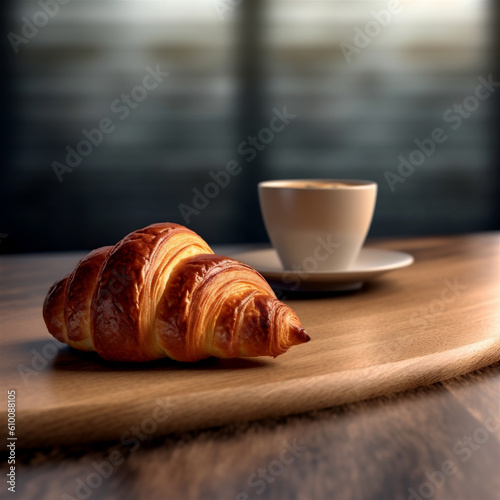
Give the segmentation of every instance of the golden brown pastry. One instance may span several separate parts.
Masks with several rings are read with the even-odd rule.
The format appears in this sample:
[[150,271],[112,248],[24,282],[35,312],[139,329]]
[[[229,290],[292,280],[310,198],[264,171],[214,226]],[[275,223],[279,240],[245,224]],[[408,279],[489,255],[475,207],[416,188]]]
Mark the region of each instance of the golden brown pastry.
[[169,223],[159,223],[131,233],[113,247],[104,247],[93,251],[78,263],[74,271],[54,284],[48,292],[43,309],[44,320],[50,333],[57,339],[79,350],[94,351],[107,360],[124,361],[146,361],[166,357],[181,361],[196,361],[212,356],[223,358],[247,356],[279,356],[290,347],[310,340],[293,311],[277,299],[269,285],[259,273],[250,267],[227,257],[215,255],[205,241],[192,231],[180,225]]

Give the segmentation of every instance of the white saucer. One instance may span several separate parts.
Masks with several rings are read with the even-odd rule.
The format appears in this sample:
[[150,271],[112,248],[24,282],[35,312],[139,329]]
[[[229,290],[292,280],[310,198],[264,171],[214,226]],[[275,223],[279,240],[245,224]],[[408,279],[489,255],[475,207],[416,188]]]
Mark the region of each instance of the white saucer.
[[362,249],[358,258],[349,270],[330,272],[319,271],[312,272],[288,270],[284,270],[277,254],[273,247],[264,249],[240,252],[229,256],[251,266],[263,275],[272,286],[280,289],[292,291],[339,291],[354,290],[360,288],[364,281],[388,272],[411,265],[414,261],[413,256],[403,252],[387,250],[366,248]]

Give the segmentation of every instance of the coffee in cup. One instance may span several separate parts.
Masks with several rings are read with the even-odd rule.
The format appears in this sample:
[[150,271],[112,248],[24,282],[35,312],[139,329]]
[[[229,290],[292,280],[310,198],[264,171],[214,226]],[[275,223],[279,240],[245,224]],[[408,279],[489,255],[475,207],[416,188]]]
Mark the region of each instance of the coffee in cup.
[[356,260],[365,240],[370,227],[376,202],[377,184],[373,181],[332,179],[298,179],[260,182],[258,186],[260,205],[266,229],[272,244],[278,254],[284,269],[311,272],[330,272],[348,270]]

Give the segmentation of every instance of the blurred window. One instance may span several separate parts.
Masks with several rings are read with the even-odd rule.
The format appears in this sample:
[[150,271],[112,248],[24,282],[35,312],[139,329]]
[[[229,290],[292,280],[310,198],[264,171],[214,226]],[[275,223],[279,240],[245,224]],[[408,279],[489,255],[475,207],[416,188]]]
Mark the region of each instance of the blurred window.
[[[238,161],[244,170],[188,222],[211,242],[249,241],[263,236],[254,183],[265,178],[314,177],[370,178],[379,182],[380,195],[371,235],[473,231],[489,228],[495,193],[491,181],[489,119],[492,104],[487,98],[453,131],[451,114],[446,122],[444,112],[473,94],[480,77],[491,73],[489,2],[477,0],[406,1],[226,0],[72,0],[58,9],[12,56],[17,101],[12,163],[9,225],[28,220],[33,230],[16,243],[20,249],[77,248],[112,242],[130,230],[160,220],[184,221],[178,207],[182,203],[193,205],[193,197],[211,180],[210,173],[222,170],[230,159]],[[389,171],[397,174],[400,154],[404,159],[437,128],[443,128],[448,136],[411,175],[391,188],[385,175]],[[297,116],[249,162],[240,146],[249,136],[268,126],[277,109]],[[74,152],[87,134],[99,143],[99,133],[92,133],[106,117],[114,128],[72,171],[64,173],[60,184],[53,169],[54,162],[64,163],[70,147]],[[27,20],[44,20],[38,1],[16,0],[9,14],[11,31],[20,34]],[[148,72],[169,72],[153,90],[138,90]]]

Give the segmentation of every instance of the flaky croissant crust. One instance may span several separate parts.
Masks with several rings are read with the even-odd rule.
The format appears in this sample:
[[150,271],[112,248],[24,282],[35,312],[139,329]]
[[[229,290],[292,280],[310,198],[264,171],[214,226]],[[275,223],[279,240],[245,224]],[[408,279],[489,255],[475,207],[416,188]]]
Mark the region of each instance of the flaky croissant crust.
[[43,309],[44,320],[50,333],[57,339],[79,350],[96,352],[105,359],[119,361],[146,361],[167,357],[180,361],[196,361],[212,356],[222,358],[248,356],[278,356],[292,346],[309,340],[296,315],[288,306],[278,300],[269,285],[259,273],[250,267],[227,257],[215,255],[207,243],[194,232],[180,225],[169,223],[159,223],[131,233],[114,246],[103,247],[93,251],[79,262],[74,271],[54,284],[48,292]]

